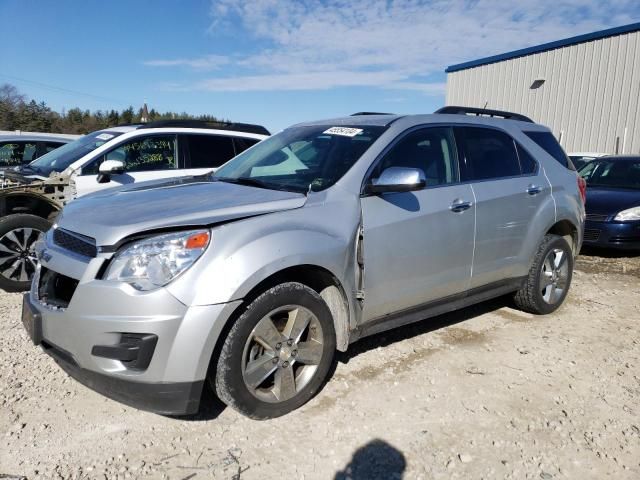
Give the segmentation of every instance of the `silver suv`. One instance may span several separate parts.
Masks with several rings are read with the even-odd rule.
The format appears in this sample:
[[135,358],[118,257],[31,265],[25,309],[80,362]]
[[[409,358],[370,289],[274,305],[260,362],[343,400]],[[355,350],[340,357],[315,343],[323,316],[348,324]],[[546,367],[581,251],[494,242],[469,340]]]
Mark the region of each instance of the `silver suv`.
[[198,410],[204,385],[209,384],[223,401],[252,419],[275,418],[303,405],[320,389],[328,374],[335,350],[344,351],[359,338],[509,293],[520,309],[546,315],[559,307],[568,293],[574,261],[582,241],[584,208],[579,178],[549,130],[519,115],[498,112],[448,108],[432,115],[360,115],[293,126],[255,145],[209,175],[137,184],[90,195],[68,204],[37,250],[41,262],[23,305],[23,321],[34,342],[42,346],[74,378],[109,397],[134,406],[164,414],[189,414]]

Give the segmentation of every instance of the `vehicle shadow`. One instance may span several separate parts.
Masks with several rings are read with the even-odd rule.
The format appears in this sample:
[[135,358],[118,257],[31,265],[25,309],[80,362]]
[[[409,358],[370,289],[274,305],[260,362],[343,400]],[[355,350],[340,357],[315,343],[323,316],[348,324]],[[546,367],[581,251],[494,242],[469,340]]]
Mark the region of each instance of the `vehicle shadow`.
[[347,364],[351,359],[364,352],[395,343],[423,334],[438,330],[508,306],[513,306],[513,299],[508,295],[490,300],[458,310],[433,317],[364,338],[349,346],[348,352],[337,352],[337,361]]
[[355,451],[350,462],[343,469],[335,474],[334,480],[377,480],[402,479],[407,465],[405,457],[402,452],[383,440],[375,439]]
[[168,417],[178,420],[193,422],[205,422],[210,420],[214,420],[228,407],[215,394],[206,381],[202,393],[199,411],[195,414],[187,415],[172,415]]
[[632,258],[640,256],[640,250],[625,250],[609,249],[585,246],[583,246],[580,251],[580,256],[594,257],[598,257],[614,259],[625,258]]

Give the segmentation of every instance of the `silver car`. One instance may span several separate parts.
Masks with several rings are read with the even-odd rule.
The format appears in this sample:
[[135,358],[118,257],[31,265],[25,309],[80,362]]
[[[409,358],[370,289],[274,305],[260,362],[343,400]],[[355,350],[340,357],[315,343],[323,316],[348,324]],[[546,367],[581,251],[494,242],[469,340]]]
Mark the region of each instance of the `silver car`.
[[142,183],[89,195],[69,204],[38,248],[40,264],[23,305],[23,321],[34,342],[51,354],[72,377],[109,397],[134,406],[164,414],[196,413],[206,384],[226,403],[252,419],[282,416],[306,403],[325,382],[336,350],[343,351],[363,337],[509,293],[520,309],[548,315],[561,305],[569,289],[575,257],[582,242],[584,207],[580,181],[551,132],[521,116],[483,110],[482,116],[440,113],[428,115],[361,115],[296,125],[250,148],[210,175]]

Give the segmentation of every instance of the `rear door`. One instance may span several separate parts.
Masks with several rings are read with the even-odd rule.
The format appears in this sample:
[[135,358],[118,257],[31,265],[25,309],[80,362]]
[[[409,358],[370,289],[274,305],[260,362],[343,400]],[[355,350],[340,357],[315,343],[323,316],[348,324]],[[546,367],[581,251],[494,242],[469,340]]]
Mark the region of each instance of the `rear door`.
[[480,127],[455,127],[461,158],[461,178],[472,185],[476,207],[476,239],[471,288],[488,285],[518,276],[522,273],[522,263],[527,261],[524,249],[529,225],[541,206],[551,194],[551,189],[542,170],[529,153],[504,131]]
[[465,291],[469,285],[473,248],[474,222],[474,208],[471,185],[460,184],[456,148],[452,129],[447,127],[426,127],[411,131],[398,140],[376,165],[368,180],[377,178],[384,169],[393,166],[419,168],[426,172],[427,186],[420,191],[363,196],[361,201],[363,233],[364,287],[365,292],[363,322],[375,321],[387,315]]

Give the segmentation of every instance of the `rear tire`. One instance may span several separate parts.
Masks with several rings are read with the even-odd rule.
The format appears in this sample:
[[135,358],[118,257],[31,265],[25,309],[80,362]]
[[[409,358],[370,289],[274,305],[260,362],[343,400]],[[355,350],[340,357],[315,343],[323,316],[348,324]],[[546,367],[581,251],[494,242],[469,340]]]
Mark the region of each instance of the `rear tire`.
[[547,314],[551,313],[561,306],[567,294],[571,283],[574,264],[572,249],[564,238],[556,235],[549,234],[544,237],[537,251],[525,284],[514,296],[514,300],[517,307],[525,311],[536,314]]
[[326,303],[314,290],[300,283],[289,282],[278,285],[266,291],[250,303],[242,315],[236,320],[225,339],[214,370],[215,378],[208,378],[221,401],[245,415],[255,419],[266,419],[278,417],[297,409],[309,400],[317,393],[327,377],[335,351],[335,333],[332,316]]
[[16,292],[25,291],[30,288],[32,278],[35,271],[37,260],[35,256],[34,246],[36,242],[51,226],[51,222],[35,215],[27,214],[13,214],[0,219],[0,288],[8,292]]

